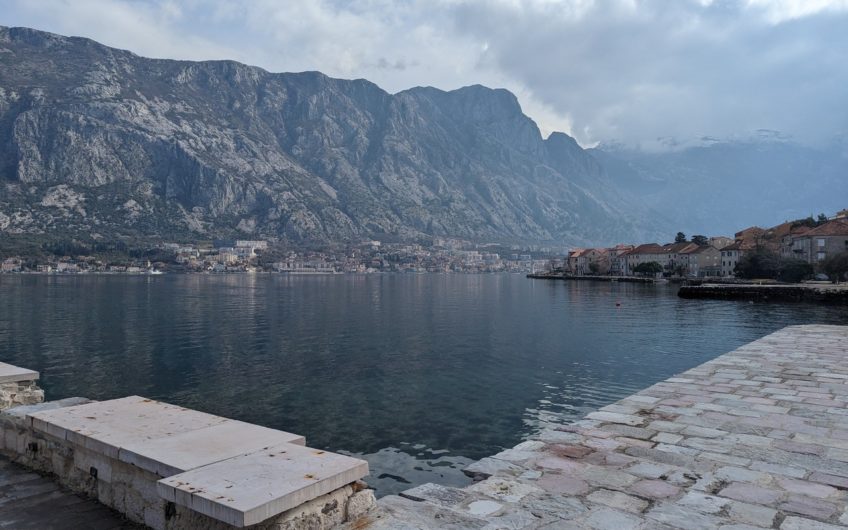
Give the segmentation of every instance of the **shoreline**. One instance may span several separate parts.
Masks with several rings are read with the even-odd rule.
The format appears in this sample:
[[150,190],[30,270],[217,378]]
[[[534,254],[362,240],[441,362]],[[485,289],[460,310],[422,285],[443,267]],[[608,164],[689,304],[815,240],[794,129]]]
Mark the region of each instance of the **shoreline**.
[[532,279],[555,280],[578,281],[612,282],[653,284],[660,283],[673,283],[666,279],[660,279],[629,276],[586,276],[564,275],[542,274],[531,274],[526,275],[527,278]]
[[602,408],[569,425],[544,431],[530,440],[470,465],[465,472],[478,481],[462,489],[429,483],[377,500],[378,509],[344,528],[394,529],[499,528],[553,529],[658,528],[688,530],[692,528],[763,529],[795,530],[810,529],[834,530],[848,526],[848,420],[848,370],[841,362],[848,353],[848,326],[803,325],[784,328]]

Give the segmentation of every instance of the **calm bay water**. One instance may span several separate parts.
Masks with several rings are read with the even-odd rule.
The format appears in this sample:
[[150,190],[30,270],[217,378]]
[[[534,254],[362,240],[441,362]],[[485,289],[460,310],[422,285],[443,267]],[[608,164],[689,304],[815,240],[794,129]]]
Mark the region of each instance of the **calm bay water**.
[[364,456],[372,463],[370,482],[382,496],[428,480],[448,484],[466,484],[461,468],[468,463],[516,444],[548,423],[563,423],[787,325],[807,323],[848,324],[848,308],[678,299],[675,287],[609,283],[533,281],[518,275],[425,275],[317,276],[254,275],[76,276],[0,276],[0,360],[40,371],[49,399],[80,395],[100,400],[137,394],[305,435],[310,446]]

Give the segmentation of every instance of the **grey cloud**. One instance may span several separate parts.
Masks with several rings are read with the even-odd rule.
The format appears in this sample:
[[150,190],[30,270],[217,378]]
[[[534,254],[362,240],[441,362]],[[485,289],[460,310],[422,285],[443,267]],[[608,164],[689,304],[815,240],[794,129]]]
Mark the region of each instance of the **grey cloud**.
[[724,137],[763,128],[777,130],[814,143],[848,131],[848,106],[843,102],[848,73],[843,61],[848,54],[848,2],[835,0],[829,5],[759,0],[635,0],[631,1],[577,0],[410,0],[396,3],[388,0],[313,0],[305,2],[197,0],[175,3],[165,0],[43,0],[36,2],[10,0],[0,22],[86,36],[145,55],[192,59],[231,58],[278,71],[319,70],[334,76],[367,78],[393,92],[420,84],[449,89],[476,83],[511,89],[543,130],[564,129],[584,144],[613,140],[659,146],[658,138]]
[[843,12],[827,12],[774,24],[740,3],[722,2],[704,6],[696,2],[639,2],[636,9],[599,1],[575,18],[559,5],[488,4],[464,3],[455,8],[456,30],[488,38],[491,64],[529,88],[539,100],[571,115],[578,138],[585,142],[614,138],[641,143],[661,135],[690,136],[706,134],[723,136],[764,127],[782,130],[809,141],[824,139],[848,128],[848,108],[843,101],[848,72],[838,61],[848,53],[848,16]]

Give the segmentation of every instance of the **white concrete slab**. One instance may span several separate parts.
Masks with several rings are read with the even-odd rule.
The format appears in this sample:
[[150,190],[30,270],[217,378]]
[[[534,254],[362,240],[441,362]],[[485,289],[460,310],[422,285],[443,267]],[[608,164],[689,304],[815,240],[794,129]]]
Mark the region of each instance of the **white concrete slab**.
[[282,444],[268,449],[236,457],[160,480],[157,484],[158,492],[163,498],[237,527],[243,527],[255,524],[365,477],[368,473],[368,464],[363,460],[291,444]]
[[119,449],[125,444],[147,439],[154,439],[219,424],[229,420],[224,418],[136,396],[29,414],[34,429],[61,438],[112,458],[118,459]]
[[39,372],[19,367],[6,363],[0,362],[0,383],[27,381],[39,380]]
[[254,452],[284,443],[305,445],[305,440],[302,436],[235,420],[228,420],[222,423],[203,428],[154,439],[142,439],[123,444],[119,452],[119,459],[163,477],[167,477],[229,458]]

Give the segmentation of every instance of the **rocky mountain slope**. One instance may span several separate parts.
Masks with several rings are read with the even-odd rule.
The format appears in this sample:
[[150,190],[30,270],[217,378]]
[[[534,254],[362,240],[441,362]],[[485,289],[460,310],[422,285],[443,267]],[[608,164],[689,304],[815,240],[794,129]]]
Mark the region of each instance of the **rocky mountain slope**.
[[0,232],[103,238],[144,237],[174,238],[259,237],[317,241],[343,241],[369,237],[410,241],[434,235],[506,242],[606,243],[657,238],[659,222],[640,205],[620,195],[599,164],[564,133],[544,139],[510,92],[474,86],[446,92],[432,88],[416,88],[392,95],[366,80],[337,80],[316,72],[276,74],[232,61],[195,62],[147,59],[82,38],[69,38],[25,28],[0,28]]
[[839,141],[817,148],[802,145],[773,131],[761,131],[749,137],[725,140],[708,139],[698,145],[652,153],[615,146],[604,146],[588,150],[604,168],[612,181],[622,192],[660,211],[685,233],[722,234],[729,235],[750,225],[771,226],[786,221],[824,213],[830,215],[848,206],[848,144]]

